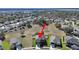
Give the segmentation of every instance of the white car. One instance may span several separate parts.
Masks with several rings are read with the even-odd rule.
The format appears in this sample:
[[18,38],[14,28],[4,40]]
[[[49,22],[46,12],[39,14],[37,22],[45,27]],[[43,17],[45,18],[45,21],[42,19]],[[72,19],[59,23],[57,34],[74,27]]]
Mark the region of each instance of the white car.
[[16,28],[16,24],[10,24],[10,26],[14,28],[15,26]]
[[2,30],[6,29],[5,28],[5,26],[3,26],[1,27],[0,28]]

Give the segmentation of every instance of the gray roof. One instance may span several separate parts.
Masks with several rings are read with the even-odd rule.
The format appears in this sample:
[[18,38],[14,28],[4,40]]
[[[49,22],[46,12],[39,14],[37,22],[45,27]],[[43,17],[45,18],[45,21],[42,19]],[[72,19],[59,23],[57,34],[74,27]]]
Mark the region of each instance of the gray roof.
[[71,48],[75,50],[79,50],[79,47],[75,45],[72,45]]
[[71,44],[78,45],[79,47],[79,40],[77,38],[73,37],[71,39],[67,41],[67,42]]

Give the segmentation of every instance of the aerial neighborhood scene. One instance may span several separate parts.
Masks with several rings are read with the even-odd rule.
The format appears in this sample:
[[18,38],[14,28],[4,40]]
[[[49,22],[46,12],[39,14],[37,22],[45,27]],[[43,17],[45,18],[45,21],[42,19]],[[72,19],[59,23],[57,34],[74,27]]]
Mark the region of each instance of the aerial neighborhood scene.
[[79,9],[77,8],[4,8],[2,9],[1,7],[0,12],[0,50],[79,50]]

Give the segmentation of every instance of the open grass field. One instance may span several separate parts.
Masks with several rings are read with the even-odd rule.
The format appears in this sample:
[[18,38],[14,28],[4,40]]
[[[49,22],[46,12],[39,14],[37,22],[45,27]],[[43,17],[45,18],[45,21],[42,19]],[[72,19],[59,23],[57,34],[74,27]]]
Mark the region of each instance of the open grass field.
[[[33,44],[32,39],[32,33],[35,33],[40,31],[41,27],[39,26],[32,25],[34,26],[30,29],[26,28],[25,30],[20,30],[12,32],[9,32],[5,34],[6,39],[3,43],[3,45],[5,49],[9,49],[9,40],[12,38],[19,38],[22,43],[23,47],[25,48],[32,47],[32,42]],[[49,27],[48,25],[44,31],[44,34],[47,35],[54,35],[54,34],[61,38],[64,36],[66,36],[64,32],[57,29],[54,24],[50,24]],[[24,31],[24,33],[25,37],[23,38],[20,36],[22,35],[21,32]],[[48,43],[50,43],[50,40],[48,40]],[[50,38],[50,37],[49,36],[49,38]]]

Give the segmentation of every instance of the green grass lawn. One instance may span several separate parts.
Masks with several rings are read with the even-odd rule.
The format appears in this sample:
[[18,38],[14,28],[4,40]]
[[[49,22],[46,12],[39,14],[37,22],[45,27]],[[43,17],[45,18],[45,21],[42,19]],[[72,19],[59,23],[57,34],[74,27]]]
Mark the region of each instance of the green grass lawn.
[[32,41],[33,47],[36,47],[36,39],[33,39]]
[[2,43],[3,49],[6,50],[10,50],[10,45],[8,41],[6,40],[5,39]]
[[51,36],[47,35],[48,37],[47,41],[46,39],[47,43],[47,46],[50,47],[50,37]]
[[60,49],[62,50],[70,50],[70,48],[66,47],[62,48]]

